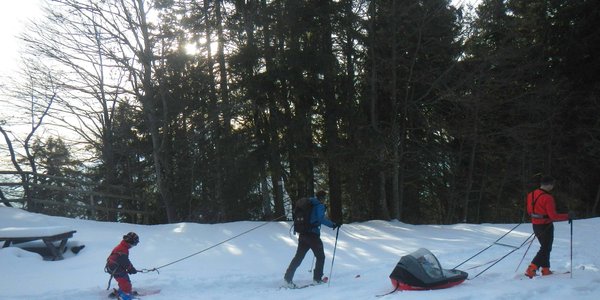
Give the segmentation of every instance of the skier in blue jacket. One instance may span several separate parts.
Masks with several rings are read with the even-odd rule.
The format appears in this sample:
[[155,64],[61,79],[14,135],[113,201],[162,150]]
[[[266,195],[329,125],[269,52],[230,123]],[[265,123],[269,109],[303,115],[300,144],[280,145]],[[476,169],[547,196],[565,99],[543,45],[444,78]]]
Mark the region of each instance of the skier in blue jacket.
[[284,276],[284,279],[287,287],[293,288],[297,286],[293,282],[294,273],[301,263],[309,249],[312,251],[316,259],[316,263],[313,275],[313,280],[316,285],[324,282],[322,277],[325,259],[323,244],[322,240],[320,238],[320,229],[321,225],[324,225],[334,229],[339,226],[326,217],[325,214],[326,209],[323,203],[327,195],[326,191],[321,190],[316,193],[316,197],[312,197],[309,199],[312,205],[312,209],[310,217],[310,224],[318,224],[311,228],[310,232],[299,234],[298,245],[295,255],[289,265]]

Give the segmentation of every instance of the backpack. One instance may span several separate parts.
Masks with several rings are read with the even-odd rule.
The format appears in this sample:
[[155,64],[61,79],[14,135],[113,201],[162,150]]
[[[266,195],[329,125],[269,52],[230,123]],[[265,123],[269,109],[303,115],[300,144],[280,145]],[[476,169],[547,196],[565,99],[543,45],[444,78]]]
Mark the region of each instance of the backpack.
[[312,212],[313,206],[309,198],[302,198],[297,201],[293,214],[293,219],[294,223],[293,225],[294,229],[294,233],[308,233],[316,226],[310,223],[311,214]]

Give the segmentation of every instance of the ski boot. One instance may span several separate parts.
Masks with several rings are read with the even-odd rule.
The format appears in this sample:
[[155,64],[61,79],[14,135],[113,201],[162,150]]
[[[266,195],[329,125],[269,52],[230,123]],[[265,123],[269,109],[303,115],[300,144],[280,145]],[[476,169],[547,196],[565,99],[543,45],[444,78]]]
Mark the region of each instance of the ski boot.
[[138,292],[133,292],[130,294],[128,294],[119,289],[113,289],[113,292],[109,294],[109,298],[111,298],[123,300],[131,300],[135,298],[133,298],[137,293]]
[[539,267],[536,265],[532,263],[528,266],[528,267],[525,273],[525,276],[532,278],[537,275],[537,271]]
[[320,279],[314,279],[313,282],[314,285],[323,284],[328,282],[328,277],[324,277]]
[[549,267],[542,267],[542,268],[541,272],[542,276],[552,275],[553,274],[553,270],[552,272]]
[[297,288],[297,286],[292,280],[284,279],[284,284],[283,286],[284,288],[288,288],[292,289]]

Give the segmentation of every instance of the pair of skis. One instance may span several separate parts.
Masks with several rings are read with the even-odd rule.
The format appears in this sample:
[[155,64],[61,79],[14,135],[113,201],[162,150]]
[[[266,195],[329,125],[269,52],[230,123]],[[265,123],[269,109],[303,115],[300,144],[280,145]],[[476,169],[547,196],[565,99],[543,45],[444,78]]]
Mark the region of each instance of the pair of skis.
[[[282,286],[282,288],[297,289],[301,289],[306,288],[312,286],[320,285],[326,283],[328,283],[329,278],[327,277],[323,277],[321,281],[317,283],[313,282],[313,283],[297,286],[290,287],[286,286]],[[333,253],[330,272],[329,276],[331,277],[333,270],[334,263],[336,254],[337,244],[341,225],[340,224],[337,228],[336,232],[334,248]],[[359,277],[359,275],[356,276]],[[335,227],[334,230],[336,229]]]
[[328,283],[328,277],[324,277],[321,282],[316,283],[316,282],[311,283],[302,285],[288,286],[283,286],[280,288],[291,289],[303,289],[308,287],[320,285]]
[[537,274],[534,276],[530,278],[524,274],[520,274],[516,276],[517,278],[522,279],[532,279],[548,277],[552,277],[558,275],[570,275],[571,273],[571,271],[567,271],[569,270],[565,271],[553,271],[553,273],[548,275],[541,275]]
[[[153,289],[151,290],[146,290],[134,291],[132,294],[132,299],[141,299],[141,297],[146,296],[152,295],[160,293],[161,289]],[[109,298],[116,299],[121,299],[118,294],[118,290],[113,288],[113,292],[108,295]]]

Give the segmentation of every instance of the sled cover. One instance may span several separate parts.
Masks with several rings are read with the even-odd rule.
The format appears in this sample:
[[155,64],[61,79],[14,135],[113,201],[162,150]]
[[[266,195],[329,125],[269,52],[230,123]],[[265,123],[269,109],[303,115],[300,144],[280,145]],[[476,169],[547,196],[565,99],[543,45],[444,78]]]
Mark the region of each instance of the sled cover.
[[437,258],[427,249],[421,247],[421,249],[402,257],[392,272],[389,276],[395,288],[405,290],[419,290],[438,289],[450,287],[462,283],[468,277],[468,273],[458,270],[451,270],[443,269]]

